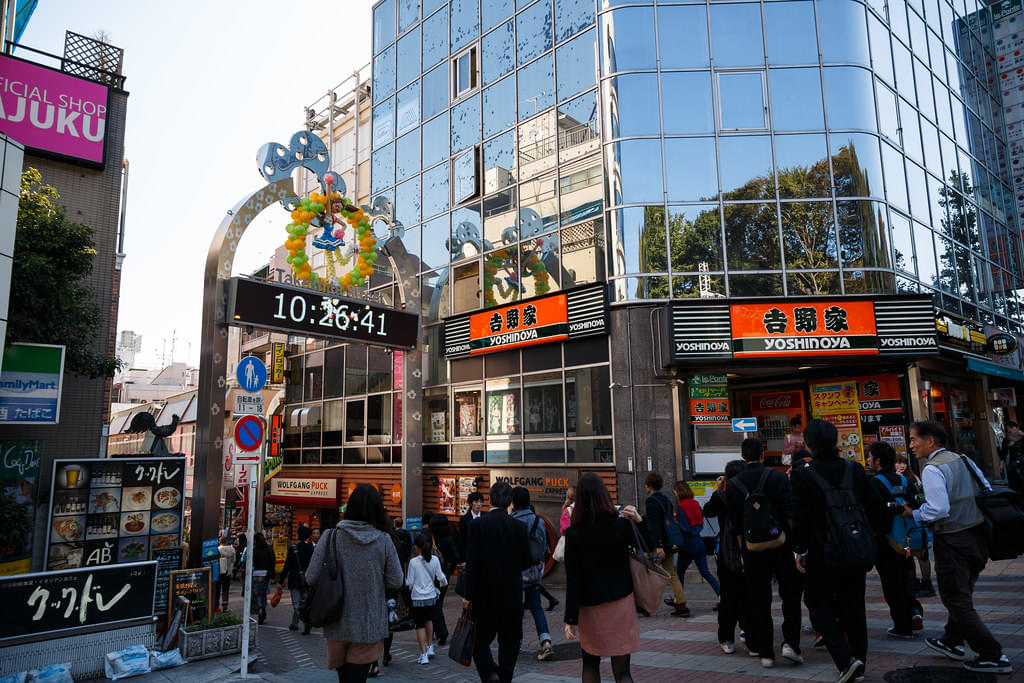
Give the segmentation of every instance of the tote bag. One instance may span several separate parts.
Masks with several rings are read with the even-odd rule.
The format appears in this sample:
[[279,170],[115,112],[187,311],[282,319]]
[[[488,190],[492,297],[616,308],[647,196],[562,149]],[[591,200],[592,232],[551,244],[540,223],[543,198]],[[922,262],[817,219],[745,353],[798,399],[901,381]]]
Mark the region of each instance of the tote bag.
[[638,529],[635,522],[631,522],[635,544],[629,548],[630,571],[633,585],[635,602],[638,607],[649,613],[655,613],[661,605],[665,587],[668,583],[670,578],[668,572],[661,567],[656,558],[651,554]]
[[471,614],[469,608],[464,608],[455,628],[451,633],[449,650],[448,654],[449,658],[464,666],[470,666],[475,645],[476,627],[471,618]]
[[309,615],[311,626],[319,627],[339,621],[342,615],[344,592],[343,574],[337,565],[336,546],[335,548],[337,530],[329,530],[330,535],[323,565],[315,584],[312,585],[308,602],[310,606]]

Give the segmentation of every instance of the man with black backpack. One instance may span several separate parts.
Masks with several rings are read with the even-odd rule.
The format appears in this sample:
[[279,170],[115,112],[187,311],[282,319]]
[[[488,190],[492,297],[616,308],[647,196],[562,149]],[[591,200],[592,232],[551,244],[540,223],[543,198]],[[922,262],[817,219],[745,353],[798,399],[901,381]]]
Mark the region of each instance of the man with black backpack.
[[915,631],[923,630],[923,608],[914,595],[911,575],[914,570],[911,550],[920,550],[926,543],[926,530],[920,523],[902,516],[904,501],[915,508],[918,496],[916,486],[903,475],[897,474],[894,469],[896,453],[891,445],[883,441],[876,441],[870,445],[866,459],[867,469],[874,471],[874,475],[868,480],[866,509],[876,537],[876,565],[885,599],[890,608],[893,624],[888,630],[890,637],[909,639],[915,638]]
[[866,495],[866,479],[863,466],[840,457],[837,448],[837,430],[831,423],[816,419],[809,422],[804,432],[805,441],[814,457],[794,467],[791,477],[796,515],[793,522],[794,556],[797,569],[804,574],[805,599],[812,625],[822,638],[839,672],[838,683],[863,680],[867,655],[867,632],[865,608],[865,576],[874,563],[876,553],[875,538],[864,507]]
[[529,609],[533,617],[540,645],[536,658],[540,661],[550,660],[553,656],[553,650],[545,613],[541,606],[541,581],[543,577],[548,544],[545,522],[531,508],[529,491],[524,487],[518,486],[512,489],[513,510],[510,516],[526,525],[527,529],[532,565],[522,573],[525,607]]
[[746,632],[746,645],[751,656],[759,656],[762,667],[771,668],[775,663],[774,628],[771,611],[773,575],[777,577],[783,612],[783,657],[797,664],[803,663],[799,642],[801,627],[801,581],[793,565],[788,535],[793,514],[793,499],[790,480],[781,472],[762,465],[763,448],[759,439],[748,438],[742,442],[741,452],[746,465],[742,471],[728,481],[725,491],[730,520],[742,550],[743,575],[746,594],[746,613],[743,621]]
[[[935,569],[940,597],[949,615],[942,638],[926,638],[927,646],[951,659],[964,662],[964,668],[973,672],[1012,673],[1012,668],[999,643],[982,621],[973,604],[973,592],[976,580],[986,564],[990,553],[988,531],[984,516],[975,499],[980,489],[989,489],[990,485],[975,464],[959,454],[946,449],[947,435],[943,425],[933,421],[919,421],[912,424],[910,431],[910,449],[922,463],[922,480],[925,502],[917,511],[906,505],[903,515],[929,524],[934,534]],[[966,661],[965,641],[978,656],[973,661]]]

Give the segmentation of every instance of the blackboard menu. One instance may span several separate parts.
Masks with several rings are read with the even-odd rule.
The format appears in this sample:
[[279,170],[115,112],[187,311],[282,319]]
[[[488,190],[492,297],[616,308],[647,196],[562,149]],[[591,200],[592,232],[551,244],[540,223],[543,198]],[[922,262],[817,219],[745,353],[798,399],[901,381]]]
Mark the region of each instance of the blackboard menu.
[[209,568],[203,568],[189,569],[171,572],[169,578],[168,602],[173,605],[179,596],[187,598],[191,604],[189,623],[205,619],[212,618],[212,590],[211,573]]
[[53,467],[45,567],[50,570],[57,570],[143,561],[155,558],[154,551],[181,545],[185,490],[185,457],[156,458],[135,459],[56,460]]
[[3,617],[0,621],[0,640],[85,627],[153,617],[153,597],[157,563],[148,561],[103,567],[18,575],[0,578],[0,602],[3,606]]
[[156,614],[163,614],[167,612],[169,589],[169,580],[171,572],[181,570],[184,557],[184,546],[178,546],[171,548],[161,548],[153,550],[153,559],[157,562],[156,579],[156,588],[154,602],[154,610]]

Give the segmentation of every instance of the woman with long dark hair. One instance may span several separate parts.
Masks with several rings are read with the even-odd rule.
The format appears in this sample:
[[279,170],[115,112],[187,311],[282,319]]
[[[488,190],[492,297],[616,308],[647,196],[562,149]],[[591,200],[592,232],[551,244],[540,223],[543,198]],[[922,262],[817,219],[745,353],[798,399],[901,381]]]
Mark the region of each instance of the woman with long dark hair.
[[256,532],[253,537],[253,550],[252,595],[250,607],[251,613],[258,615],[258,624],[264,624],[266,617],[267,595],[270,577],[274,574],[276,559],[273,551],[262,532]]
[[633,506],[623,507],[621,515],[613,504],[605,484],[596,474],[586,473],[580,478],[575,491],[575,504],[571,516],[571,523],[566,532],[565,564],[567,581],[567,592],[565,614],[565,635],[568,640],[580,639],[583,660],[582,679],[583,683],[600,683],[600,657],[610,656],[615,683],[631,683],[630,654],[640,648],[637,616],[629,563],[629,547],[634,545],[637,531],[650,545],[650,540],[641,517]]
[[325,564],[328,552],[334,551],[333,563],[340,568],[344,584],[344,599],[340,621],[324,625],[323,630],[327,645],[327,668],[337,670],[340,683],[364,683],[372,666],[383,654],[384,639],[389,635],[385,591],[401,588],[403,576],[394,543],[390,535],[390,524],[380,494],[376,488],[368,484],[359,484],[350,495],[343,520],[333,529],[325,531],[315,549],[305,576],[307,583],[314,585],[322,572],[327,571]]

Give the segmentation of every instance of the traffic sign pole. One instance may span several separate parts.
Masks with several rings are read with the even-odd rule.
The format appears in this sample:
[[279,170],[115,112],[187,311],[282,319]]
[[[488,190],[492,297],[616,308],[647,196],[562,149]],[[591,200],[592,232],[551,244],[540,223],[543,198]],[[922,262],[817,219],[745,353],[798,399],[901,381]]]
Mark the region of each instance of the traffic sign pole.
[[255,501],[256,497],[254,489],[258,474],[258,465],[251,464],[245,466],[249,475],[249,480],[247,522],[247,537],[246,560],[243,611],[243,623],[241,665],[241,678],[247,678],[249,646],[250,619],[253,589],[252,584],[253,562],[253,546],[255,507]]

